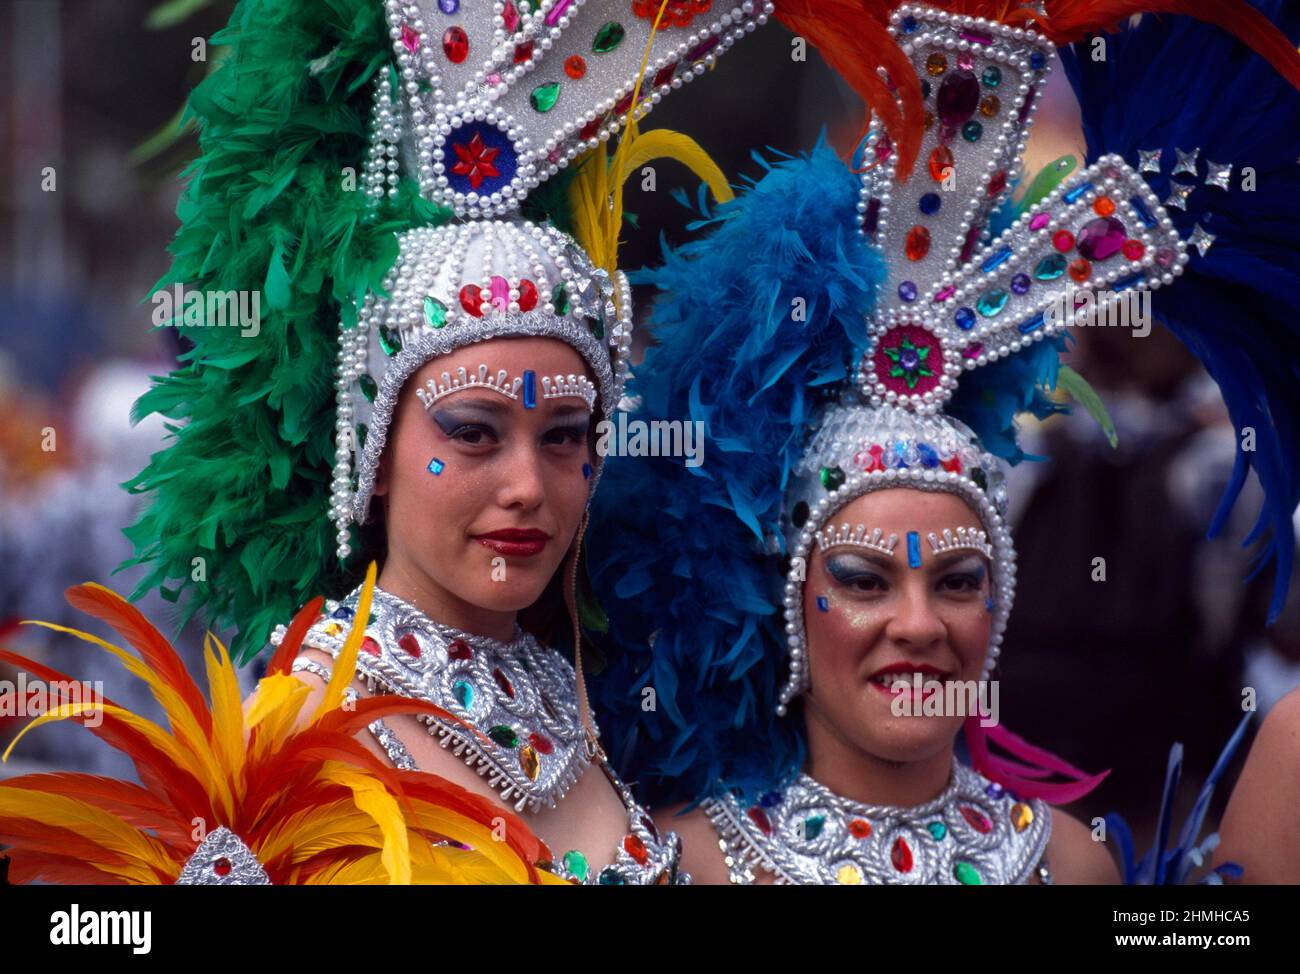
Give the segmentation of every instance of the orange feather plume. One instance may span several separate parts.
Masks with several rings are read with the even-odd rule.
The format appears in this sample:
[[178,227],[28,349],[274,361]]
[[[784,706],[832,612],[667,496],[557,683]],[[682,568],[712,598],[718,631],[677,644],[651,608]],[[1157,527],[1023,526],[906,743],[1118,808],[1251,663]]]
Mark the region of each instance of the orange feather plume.
[[[58,773],[28,775],[0,782],[0,845],[8,845],[10,882],[173,884],[206,833],[222,825],[238,836],[262,864],[273,883],[356,883],[561,882],[535,866],[550,853],[520,819],[494,802],[432,774],[394,769],[361,744],[355,735],[376,718],[399,713],[423,713],[458,719],[430,703],[391,696],[368,698],[344,705],[341,690],[352,682],[365,612],[358,613],[323,706],[310,715],[303,712],[310,690],[289,668],[321,606],[319,598],[300,610],[253,696],[241,707],[233,666],[223,645],[210,636],[206,649],[210,704],[170,644],[135,608],[101,585],[70,587],[68,602],[109,624],[138,651],[138,658],[89,633],[37,622],[101,646],[150,687],[168,716],[168,730],[108,700],[75,700],[64,685],[76,682],[56,670],[2,649],[0,656],[45,682],[52,695],[47,712],[31,721],[5,751],[4,760],[27,732],[53,720],[75,720],[132,759],[143,785],[88,774]],[[363,591],[368,600],[376,576],[371,564]],[[472,849],[443,846],[446,840]]]

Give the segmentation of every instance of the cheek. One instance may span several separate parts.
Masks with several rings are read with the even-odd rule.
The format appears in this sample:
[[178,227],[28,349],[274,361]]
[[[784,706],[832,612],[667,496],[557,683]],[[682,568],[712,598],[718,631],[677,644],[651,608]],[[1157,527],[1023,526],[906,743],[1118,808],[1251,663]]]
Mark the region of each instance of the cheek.
[[947,612],[945,621],[949,635],[950,644],[961,659],[965,669],[978,675],[978,671],[982,668],[992,631],[992,616],[986,605],[982,595],[977,602],[967,605],[957,606]]
[[850,597],[829,582],[805,584],[804,617],[807,643],[814,673],[819,667],[836,672],[851,668],[875,645],[884,627],[885,614],[880,605],[870,605]]

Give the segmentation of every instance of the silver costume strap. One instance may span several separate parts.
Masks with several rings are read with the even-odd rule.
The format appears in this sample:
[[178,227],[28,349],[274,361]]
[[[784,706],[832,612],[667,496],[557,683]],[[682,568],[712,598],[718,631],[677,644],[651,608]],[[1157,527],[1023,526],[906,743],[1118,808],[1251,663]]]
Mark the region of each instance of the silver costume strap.
[[955,761],[950,784],[938,798],[914,807],[871,806],[845,799],[803,773],[787,790],[765,794],[754,806],[743,807],[731,796],[701,804],[717,832],[732,883],[753,884],[757,868],[771,873],[778,885],[986,885],[1027,883],[1040,866],[1051,832],[1051,810],[1042,800],[1020,801],[975,771]]

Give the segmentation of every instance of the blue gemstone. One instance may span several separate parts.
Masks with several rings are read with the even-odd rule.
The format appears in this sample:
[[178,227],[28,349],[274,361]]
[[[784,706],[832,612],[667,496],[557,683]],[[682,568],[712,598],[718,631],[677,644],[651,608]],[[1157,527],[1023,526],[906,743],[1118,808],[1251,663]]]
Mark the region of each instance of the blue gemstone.
[[1128,201],[1134,209],[1145,226],[1149,228],[1157,226],[1157,221],[1143,200],[1139,196],[1135,196]]
[[921,86],[922,96],[923,100],[928,99],[932,91],[931,83],[927,80],[921,80]]
[[1083,197],[1089,191],[1094,188],[1092,183],[1088,182],[1084,182],[1071,189],[1064,195],[1063,199],[1068,204],[1073,204]]
[[525,370],[523,378],[523,404],[525,409],[532,409],[536,407],[536,374],[534,370]]
[[829,612],[829,602],[826,596],[817,596],[816,603],[819,611],[825,612]]
[[1018,326],[1018,330],[1022,333],[1028,333],[1035,330],[1040,327],[1045,323],[1045,312],[1040,312]]
[[903,32],[907,34],[915,33],[919,28],[919,23],[915,17],[911,16],[907,16],[902,20],[901,25]]
[[780,803],[782,799],[781,793],[777,791],[769,791],[760,797],[759,804],[761,807],[768,808],[774,807]]
[[896,458],[895,468],[899,469],[908,469],[909,465],[906,461],[906,444],[903,442],[896,442],[894,445],[894,451]]
[[1040,70],[1047,64],[1047,57],[1041,52],[1034,52],[1031,56],[1030,61],[1031,67],[1035,70]]
[[933,447],[928,444],[922,443],[917,443],[917,449],[923,466],[929,468],[933,468],[939,465],[939,458],[937,453]]
[[955,321],[959,328],[966,330],[973,328],[976,322],[976,315],[974,310],[968,307],[962,307],[955,313]]
[[474,693],[473,688],[469,683],[463,680],[456,680],[452,687],[453,693],[463,710],[469,710],[472,705]]
[[1013,251],[1011,247],[1003,247],[989,256],[981,265],[984,272],[990,272],[1006,262],[1013,255]]
[[1018,295],[1022,295],[1028,292],[1031,287],[1031,278],[1026,274],[1022,273],[1014,276],[1011,281],[1011,288],[1014,293]]
[[592,466],[588,463],[583,463],[582,468],[584,479],[589,479],[592,473]]
[[918,202],[918,206],[921,212],[926,215],[934,215],[941,209],[942,203],[941,197],[936,193],[927,193],[920,197]]
[[445,14],[452,15],[458,12],[460,7],[460,0],[438,0],[439,9]]
[[995,288],[982,295],[977,302],[976,307],[980,314],[987,318],[995,317],[1004,310],[1009,300],[1009,294],[1005,289]]
[[332,618],[343,620],[351,620],[354,616],[354,611],[351,607],[345,606],[339,606],[331,615]]
[[1003,787],[997,783],[993,782],[986,786],[985,793],[990,798],[996,799],[1002,796],[1004,792]]
[[429,463],[427,469],[436,476],[441,474],[441,473],[445,467],[445,463],[435,456]]
[[921,556],[920,541],[918,532],[912,531],[907,533],[907,543],[908,563],[910,568],[919,568],[921,565]]
[[915,300],[918,294],[918,290],[916,284],[910,281],[904,281],[899,286],[898,291],[900,299],[906,302],[911,302]]

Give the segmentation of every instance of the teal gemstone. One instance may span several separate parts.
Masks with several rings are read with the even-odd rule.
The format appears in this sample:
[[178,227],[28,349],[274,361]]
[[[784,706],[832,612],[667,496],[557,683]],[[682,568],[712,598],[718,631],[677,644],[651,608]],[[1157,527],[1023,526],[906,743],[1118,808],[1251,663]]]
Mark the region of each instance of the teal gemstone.
[[612,52],[620,45],[626,34],[625,28],[619,23],[615,21],[611,21],[604,24],[597,32],[594,39],[592,49],[595,54],[602,54]]
[[963,885],[982,885],[982,879],[979,873],[974,866],[966,862],[957,862],[954,867],[954,874],[956,879]]
[[503,747],[512,748],[518,745],[518,737],[515,731],[511,728],[505,725],[497,725],[489,729],[488,735],[494,742]]
[[994,88],[1000,85],[1002,78],[1002,72],[995,66],[989,66],[984,71],[981,79],[984,85],[988,87]]
[[810,841],[814,840],[820,836],[824,829],[825,821],[825,817],[820,815],[814,815],[805,819],[803,823],[803,836],[805,840]]
[[535,111],[545,114],[554,108],[559,98],[560,90],[560,82],[550,82],[536,87],[530,94],[530,102]]
[[473,702],[474,692],[472,685],[463,680],[458,680],[453,683],[452,689],[455,696],[462,709],[467,710],[471,708]]
[[363,373],[357,380],[358,384],[363,395],[367,401],[373,403],[377,395],[378,388],[374,379],[369,375]]
[[426,320],[432,328],[440,328],[445,325],[447,316],[447,306],[433,296],[426,296],[423,303],[423,309]]
[[599,875],[598,881],[600,885],[626,885],[626,880],[618,870],[613,867],[606,867]]
[[564,853],[562,860],[566,870],[580,882],[585,882],[589,867],[585,856],[578,850],[574,849]]
[[590,329],[593,336],[598,339],[604,339],[605,333],[603,315],[601,317],[590,319]]
[[568,316],[570,309],[570,304],[566,285],[560,285],[552,292],[552,302],[555,313],[559,316]]
[[969,121],[962,128],[962,135],[965,140],[971,143],[977,142],[981,139],[983,132],[983,125],[977,121]]
[[1061,254],[1052,254],[1039,262],[1034,271],[1034,278],[1040,281],[1047,282],[1059,279],[1065,272],[1067,268],[1067,258]]
[[400,336],[397,330],[385,325],[381,325],[378,331],[379,339],[381,347],[386,355],[391,356],[402,350],[402,344]]
[[928,824],[927,828],[932,837],[937,841],[942,841],[945,837],[947,832],[946,825],[940,821],[935,821]]
[[987,318],[994,318],[1003,311],[1009,300],[1009,293],[1004,289],[997,288],[986,292],[977,302],[976,307],[980,314]]

